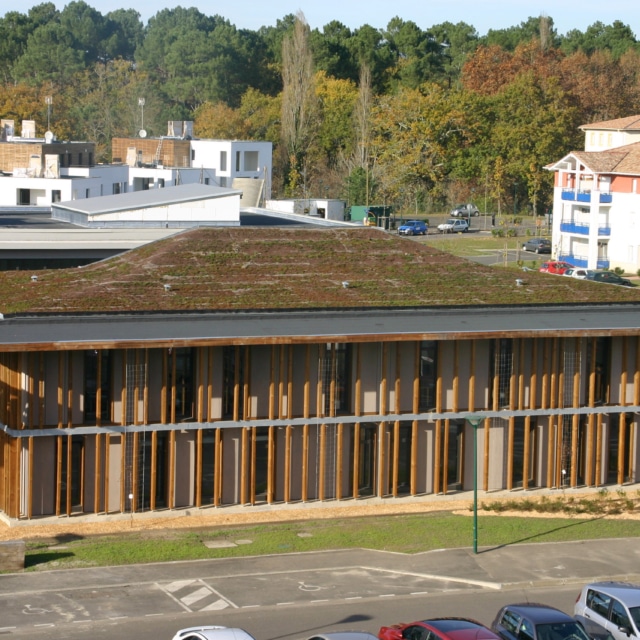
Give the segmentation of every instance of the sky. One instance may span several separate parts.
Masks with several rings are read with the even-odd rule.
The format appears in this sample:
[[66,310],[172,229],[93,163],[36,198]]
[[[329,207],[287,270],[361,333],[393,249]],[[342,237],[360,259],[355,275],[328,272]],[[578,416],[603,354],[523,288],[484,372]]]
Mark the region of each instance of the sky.
[[[597,21],[609,25],[618,19],[631,28],[637,39],[640,39],[640,2],[636,0],[565,0],[561,2],[554,0],[426,0],[235,0],[217,3],[210,0],[188,0],[176,2],[172,0],[137,0],[131,3],[124,0],[84,0],[103,15],[117,9],[133,7],[139,12],[144,23],[163,8],[195,7],[207,15],[221,15],[238,28],[256,30],[263,26],[275,26],[278,19],[301,10],[312,29],[319,29],[335,19],[353,30],[366,24],[383,30],[392,18],[397,16],[406,21],[413,21],[423,30],[446,21],[454,23],[464,22],[474,27],[480,36],[485,35],[489,29],[500,29],[516,26],[532,17],[547,16],[551,18],[558,33],[562,35],[573,29],[584,30]],[[28,0],[18,3],[13,0],[0,0],[0,16],[12,10],[27,13],[30,8],[49,0]],[[63,9],[68,0],[52,0],[58,9]]]

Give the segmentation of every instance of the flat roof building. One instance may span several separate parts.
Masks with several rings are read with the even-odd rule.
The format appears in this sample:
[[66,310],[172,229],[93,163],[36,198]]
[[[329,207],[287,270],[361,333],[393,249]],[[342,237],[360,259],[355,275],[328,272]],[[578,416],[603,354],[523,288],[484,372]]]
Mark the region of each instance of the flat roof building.
[[[477,480],[480,491],[618,485],[637,482],[640,440],[637,436],[640,407],[640,290],[537,273],[485,267],[375,228],[214,228],[190,229],[94,265],[69,270],[7,273],[0,282],[0,509],[5,520],[88,514],[124,514],[163,509],[272,505],[332,500],[393,499],[470,489]],[[477,438],[477,475],[474,479],[473,438]]]

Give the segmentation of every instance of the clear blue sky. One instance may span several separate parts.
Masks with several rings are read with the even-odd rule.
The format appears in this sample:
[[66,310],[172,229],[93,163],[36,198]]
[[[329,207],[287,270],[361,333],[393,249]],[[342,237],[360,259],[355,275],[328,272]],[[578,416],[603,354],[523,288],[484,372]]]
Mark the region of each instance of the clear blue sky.
[[[630,26],[636,37],[640,40],[640,2],[636,0],[535,0],[290,0],[230,0],[226,2],[213,2],[209,0],[195,0],[180,2],[169,0],[138,0],[132,3],[121,0],[86,0],[88,4],[104,14],[116,9],[135,7],[145,22],[161,9],[179,6],[197,8],[206,15],[220,14],[238,28],[257,29],[262,26],[274,26],[279,18],[302,11],[311,27],[320,29],[331,20],[338,20],[353,30],[367,23],[376,28],[385,28],[391,18],[398,16],[403,19],[414,21],[422,30],[446,21],[456,23],[461,21],[474,26],[480,35],[485,35],[489,29],[500,29],[518,25],[530,17],[537,17],[543,14],[551,17],[559,34],[564,34],[574,28],[583,31],[597,20],[607,25],[619,20]],[[24,12],[46,0],[19,2],[12,0],[0,0],[0,15],[13,10]],[[59,10],[69,3],[64,0],[53,0]]]

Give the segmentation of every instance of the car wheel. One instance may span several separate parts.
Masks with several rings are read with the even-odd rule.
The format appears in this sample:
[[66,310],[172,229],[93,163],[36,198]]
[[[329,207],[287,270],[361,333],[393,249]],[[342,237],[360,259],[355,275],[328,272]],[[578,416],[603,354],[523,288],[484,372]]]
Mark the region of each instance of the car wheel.
[[522,244],[522,249],[523,251],[527,251],[527,249],[526,244]]
[[539,248],[536,249],[536,254],[540,254],[541,252]]

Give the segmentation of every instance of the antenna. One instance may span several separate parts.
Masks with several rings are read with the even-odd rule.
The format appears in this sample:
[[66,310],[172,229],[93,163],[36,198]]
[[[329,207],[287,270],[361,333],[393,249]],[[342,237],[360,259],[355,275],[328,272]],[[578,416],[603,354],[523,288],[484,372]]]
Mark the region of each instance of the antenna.
[[46,131],[44,136],[45,140],[46,143],[49,144],[53,141],[54,137],[54,134],[49,130],[47,131]]
[[139,133],[139,137],[142,138],[146,138],[147,134],[146,130],[144,129],[140,129]]

